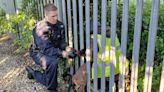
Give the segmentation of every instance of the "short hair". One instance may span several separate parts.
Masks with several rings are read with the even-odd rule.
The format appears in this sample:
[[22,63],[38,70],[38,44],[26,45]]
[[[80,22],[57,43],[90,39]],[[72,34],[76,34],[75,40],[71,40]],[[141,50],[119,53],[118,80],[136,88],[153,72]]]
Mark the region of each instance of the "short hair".
[[57,11],[57,7],[53,4],[46,4],[43,9],[44,9],[44,14],[46,12],[53,11]]

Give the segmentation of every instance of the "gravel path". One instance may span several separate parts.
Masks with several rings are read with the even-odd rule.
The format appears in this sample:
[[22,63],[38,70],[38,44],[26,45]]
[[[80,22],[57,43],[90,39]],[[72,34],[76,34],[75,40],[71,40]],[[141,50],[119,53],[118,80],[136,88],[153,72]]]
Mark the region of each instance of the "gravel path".
[[[17,55],[13,53],[13,52],[17,49],[12,46],[11,45],[12,40],[9,40],[5,41],[0,41],[0,92],[47,92],[47,91],[44,86],[38,83],[34,80],[29,80],[26,75],[27,75],[27,72],[25,71],[25,67],[30,64],[32,64],[30,58],[23,58],[23,55]],[[0,39],[2,38],[1,36]]]

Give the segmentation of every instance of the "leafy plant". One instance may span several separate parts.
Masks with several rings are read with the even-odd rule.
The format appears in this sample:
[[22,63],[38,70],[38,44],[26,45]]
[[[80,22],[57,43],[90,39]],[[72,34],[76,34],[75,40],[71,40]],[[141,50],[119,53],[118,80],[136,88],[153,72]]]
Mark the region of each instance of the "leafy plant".
[[23,5],[22,3],[22,8],[20,12],[12,15],[2,16],[0,18],[0,25],[1,23],[0,28],[0,34],[8,32],[12,33],[12,34],[17,36],[13,42],[13,45],[18,47],[19,48],[15,51],[18,53],[24,52],[28,47],[31,40],[32,34],[32,32],[31,31],[35,24],[37,16],[36,13],[37,15],[36,11],[36,7],[34,6],[36,2],[31,2],[31,0],[24,0],[22,1]]
[[[35,23],[35,21],[34,17],[30,17],[24,14],[26,13],[23,12],[19,12],[19,13],[12,15],[7,16],[9,17],[0,17],[0,21],[1,25],[0,24],[1,34],[7,32],[9,32],[15,35],[18,35],[19,32],[19,37],[17,36],[14,41],[13,44],[13,45],[18,47],[19,48],[15,51],[19,53],[20,52],[22,52],[27,49],[30,42],[31,41],[32,33],[31,31]],[[6,21],[5,22],[5,23],[2,22]],[[18,29],[17,27],[18,25]]]

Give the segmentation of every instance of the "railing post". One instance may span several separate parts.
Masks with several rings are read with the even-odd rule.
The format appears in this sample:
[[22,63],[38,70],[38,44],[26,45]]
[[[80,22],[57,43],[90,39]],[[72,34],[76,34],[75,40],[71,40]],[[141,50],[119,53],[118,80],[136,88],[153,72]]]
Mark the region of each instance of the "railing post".
[[[72,32],[72,21],[71,8],[71,1],[69,0],[67,0],[67,12],[68,16],[67,14],[68,24],[68,33],[69,43],[69,47],[73,47],[73,42],[72,44],[73,39]],[[73,74],[73,68],[71,67],[70,73]]]
[[86,2],[85,6],[86,4],[85,8],[86,16],[86,59],[87,63],[86,61],[87,69],[87,92],[90,92],[91,87],[90,86],[91,82],[90,84],[90,58],[91,60],[90,53],[91,53],[90,50],[90,0],[86,0],[85,2]]
[[[65,27],[65,39],[67,43],[68,41],[68,36],[67,38],[68,34],[67,32],[68,32],[67,28],[67,24],[66,13],[66,4],[65,0],[62,0],[62,6],[63,6],[62,10],[63,16],[63,20]],[[51,1],[52,1],[53,0],[51,0]]]
[[[84,49],[84,34],[83,21],[83,4],[82,0],[79,0],[79,4],[78,2],[79,8],[79,26],[80,36],[81,34],[80,39],[80,50],[83,49]],[[84,57],[82,57],[84,56],[80,57],[80,64],[81,66],[84,62]]]
[[110,48],[110,79],[109,83],[110,81],[109,88],[109,92],[114,92],[115,88],[114,83],[115,76],[114,75],[114,67],[116,63],[116,52],[115,54],[116,50],[116,44],[115,46],[116,35],[116,26],[117,12],[117,0],[112,0],[111,15],[111,31],[110,29],[111,33],[111,36],[110,34],[111,38],[111,42],[110,45],[111,43]]
[[102,61],[101,66],[101,92],[105,92],[105,86],[106,88],[105,81],[105,63],[106,65],[105,58],[105,48],[106,42],[105,44],[106,40],[106,5],[107,1],[106,0],[102,0],[101,7],[102,7],[101,10],[101,24],[102,22],[101,27],[101,37],[102,35],[101,40],[101,49],[102,47],[101,58]]
[[127,39],[128,25],[128,12],[129,0],[123,0],[123,7],[122,22],[121,37],[121,53],[122,51],[120,58],[121,56],[121,60],[118,60],[121,62],[119,68],[120,66],[120,70],[119,83],[119,92],[124,92],[125,90],[125,80],[124,82],[125,74],[125,69],[126,63],[125,65],[126,61],[126,55],[127,43]]
[[94,69],[94,92],[97,92],[98,88],[96,87],[98,87],[97,78],[97,51],[98,53],[97,48],[98,48],[97,43],[97,38],[98,24],[98,15],[97,17],[98,13],[98,5],[97,1],[99,0],[94,0],[93,5],[93,39],[94,37],[93,42],[93,61],[94,67],[93,65]]
[[134,32],[133,49],[132,62],[132,66],[131,79],[131,85],[130,92],[137,92],[137,83],[138,71],[139,57],[140,42],[141,27],[142,23],[142,14],[143,0],[138,0],[136,1],[137,5],[136,4],[137,8],[136,6],[135,17],[135,23]]
[[151,92],[152,79],[153,67],[154,55],[155,43],[157,30],[158,22],[158,16],[159,10],[160,0],[154,0],[152,1],[151,16],[149,30],[148,44],[147,49],[146,64],[145,78],[144,81],[144,92]]
[[45,18],[44,17],[43,10],[43,0],[40,0],[41,13],[41,19]]
[[[77,51],[78,49],[78,40],[77,27],[77,12],[76,7],[77,9],[76,5],[76,3],[77,5],[76,0],[73,0],[73,23],[74,27],[73,25],[73,31],[74,43],[74,47]],[[79,64],[78,59],[76,56],[75,61],[75,71],[77,71],[79,65],[78,62]]]

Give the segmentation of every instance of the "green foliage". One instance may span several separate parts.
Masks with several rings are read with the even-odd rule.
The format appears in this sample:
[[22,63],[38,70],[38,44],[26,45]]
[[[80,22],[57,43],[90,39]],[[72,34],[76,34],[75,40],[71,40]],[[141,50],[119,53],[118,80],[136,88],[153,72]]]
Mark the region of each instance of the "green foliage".
[[[31,43],[32,33],[32,28],[34,27],[35,21],[34,17],[30,17],[25,15],[25,16],[20,17],[22,18],[19,23],[22,23],[17,25],[19,25],[19,30],[18,28],[20,37],[15,40],[14,45],[17,45],[21,48],[19,49],[23,49],[19,51],[27,50],[26,49],[28,48],[30,41]],[[19,20],[19,16],[17,16],[18,18]]]
[[[37,18],[37,14],[36,1],[32,0],[22,0],[22,6],[21,6],[22,8],[19,13],[14,14],[12,15],[0,16],[0,34],[2,34],[8,32],[9,32],[15,35],[16,36],[17,36],[13,42],[13,45],[18,47],[19,48],[15,51],[18,53],[21,53],[28,49],[28,47],[32,37],[32,29],[34,26]],[[0,13],[1,15],[1,11],[0,9]]]
[[38,14],[37,10],[38,12],[37,7],[37,0],[22,0],[22,6],[21,4],[22,8],[21,11],[24,11],[26,14],[27,15],[31,17],[35,17],[33,18],[38,19]]
[[[143,92],[144,84],[145,71],[146,65],[146,58],[148,39],[149,27],[151,11],[151,0],[144,0],[143,6],[142,19],[141,37],[140,44],[139,62],[138,79],[138,92]],[[159,89],[161,72],[162,64],[162,56],[164,56],[164,4],[161,3],[160,7],[159,16],[158,29],[156,38],[155,51],[153,71],[152,87],[152,91],[154,92],[157,92]],[[134,32],[135,18],[136,0],[132,0],[129,4],[128,29],[127,47],[127,57],[130,61],[132,57],[133,43],[133,38]],[[117,5],[117,34],[119,38],[120,41],[121,39],[121,32],[122,14],[122,10],[123,6],[122,4],[122,0],[119,0],[118,4]],[[107,6],[107,25],[110,25],[110,20],[111,14],[110,9],[111,11],[111,1],[108,1]],[[99,16],[99,21],[101,18],[101,11],[98,16]],[[99,0],[99,6],[101,6],[101,1]]]
[[12,23],[10,22],[9,21],[9,16],[1,16],[0,19],[0,25],[1,23],[0,28],[0,34],[2,34],[8,31],[10,31],[10,32],[14,30],[13,27]]
[[18,49],[16,51],[17,53],[24,52],[24,49],[25,51],[28,47],[31,40],[32,34],[31,34],[32,32],[31,31],[34,25],[35,21],[34,17],[30,17],[26,15],[25,14],[24,12],[20,12],[18,13],[13,15],[9,15],[5,17],[6,16],[0,17],[0,31],[1,29],[0,33],[2,34],[3,33],[9,32],[15,35],[19,35],[19,37],[16,37],[13,43],[13,45],[18,47]]

